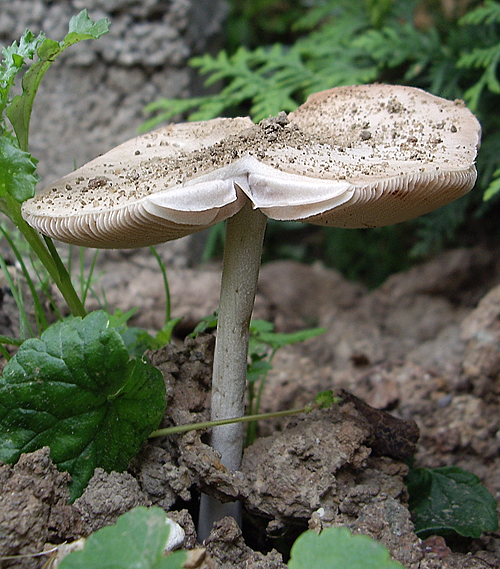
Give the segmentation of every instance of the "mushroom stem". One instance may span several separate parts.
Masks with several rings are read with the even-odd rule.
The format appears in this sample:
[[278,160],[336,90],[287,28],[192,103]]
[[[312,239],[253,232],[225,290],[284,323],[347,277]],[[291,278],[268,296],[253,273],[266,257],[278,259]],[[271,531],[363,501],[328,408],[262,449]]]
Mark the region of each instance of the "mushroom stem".
[[[239,212],[227,220],[225,248],[224,255],[212,384],[211,419],[216,420],[243,416],[245,411],[245,399],[249,330],[249,326],[254,304],[267,217],[259,210],[253,208],[249,200]],[[215,427],[211,432],[210,445],[221,454],[221,463],[230,470],[239,470],[241,463],[244,435],[244,428],[241,423]],[[235,517],[239,523],[241,516],[241,504],[237,502],[223,504],[211,496],[202,495],[198,532],[200,539],[207,538],[214,522],[228,515]]]

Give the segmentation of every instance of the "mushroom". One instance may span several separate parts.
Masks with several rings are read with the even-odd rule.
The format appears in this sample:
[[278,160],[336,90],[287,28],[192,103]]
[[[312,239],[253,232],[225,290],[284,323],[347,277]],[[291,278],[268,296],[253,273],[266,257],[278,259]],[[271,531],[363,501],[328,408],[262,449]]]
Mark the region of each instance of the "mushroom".
[[[460,197],[472,188],[477,177],[474,163],[480,139],[480,124],[461,101],[448,101],[411,87],[380,85],[338,87],[310,96],[306,103],[287,116],[284,112],[255,126],[248,118],[216,119],[204,122],[172,125],[124,143],[48,187],[22,205],[24,219],[43,234],[68,243],[101,248],[125,248],[145,246],[184,236],[227,219],[227,226],[213,376],[211,416],[214,420],[241,416],[244,412],[249,323],[252,312],[267,218],[302,221],[316,224],[350,228],[388,225],[417,217]],[[231,471],[240,468],[243,434],[239,424],[214,428],[210,444],[222,454],[222,463]],[[228,513],[210,503],[202,535],[210,531],[211,519]]]

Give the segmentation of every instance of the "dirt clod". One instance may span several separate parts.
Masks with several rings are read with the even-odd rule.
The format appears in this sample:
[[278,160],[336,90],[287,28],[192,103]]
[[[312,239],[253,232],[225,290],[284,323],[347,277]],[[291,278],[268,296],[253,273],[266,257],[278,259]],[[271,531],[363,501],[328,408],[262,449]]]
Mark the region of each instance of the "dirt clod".
[[226,517],[215,524],[210,536],[203,542],[214,563],[214,569],[232,569],[236,568],[247,569],[286,569],[286,565],[282,562],[282,558],[280,554],[274,550],[266,555],[252,550],[245,544],[241,530],[236,523],[233,518]]
[[[47,542],[59,543],[65,540],[70,541],[77,538],[84,528],[76,508],[68,504],[69,496],[68,485],[70,481],[69,474],[59,472],[50,460],[50,451],[47,446],[35,452],[22,455],[15,466],[0,464],[0,556],[28,555],[42,552]],[[39,569],[46,560],[42,557],[27,558],[0,561],[0,568]]]
[[127,473],[119,473],[115,472],[107,473],[101,468],[97,468],[81,497],[74,502],[74,506],[78,511],[85,526],[85,534],[87,535],[105,526],[114,524],[119,516],[137,506],[147,506],[152,504],[149,498],[140,488],[136,479]]

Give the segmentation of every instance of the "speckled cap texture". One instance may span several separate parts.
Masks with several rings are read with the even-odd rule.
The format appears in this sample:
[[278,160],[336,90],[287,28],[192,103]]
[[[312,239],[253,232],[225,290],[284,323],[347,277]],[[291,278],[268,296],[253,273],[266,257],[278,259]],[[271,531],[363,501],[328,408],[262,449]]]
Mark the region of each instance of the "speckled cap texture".
[[410,87],[382,85],[366,85],[336,88],[311,95],[305,104],[289,115],[281,113],[256,125],[248,118],[216,119],[202,122],[171,125],[128,141],[47,187],[23,205],[23,215],[27,222],[44,234],[59,240],[85,246],[107,248],[133,248],[172,240],[206,228],[237,213],[248,199],[268,217],[279,220],[298,220],[315,224],[350,228],[383,226],[414,218],[454,200],[470,190],[476,181],[475,160],[480,141],[480,124],[462,101],[449,101]]

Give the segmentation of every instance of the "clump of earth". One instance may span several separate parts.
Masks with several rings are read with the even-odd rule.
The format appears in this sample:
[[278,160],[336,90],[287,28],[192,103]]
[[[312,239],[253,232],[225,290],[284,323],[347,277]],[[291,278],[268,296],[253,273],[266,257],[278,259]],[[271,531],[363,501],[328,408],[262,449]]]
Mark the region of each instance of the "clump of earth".
[[[383,542],[395,559],[408,569],[492,568],[500,566],[500,537],[496,533],[450,542],[434,535],[423,541],[414,533],[404,478],[412,455],[416,466],[432,467],[454,465],[476,474],[497,500],[500,495],[500,349],[500,269],[497,251],[475,248],[449,251],[428,262],[391,277],[374,292],[347,281],[334,270],[287,261],[269,263],[262,268],[254,317],[273,321],[277,331],[292,331],[316,325],[326,327],[326,333],[299,345],[288,346],[276,354],[261,402],[261,412],[300,407],[312,401],[317,393],[331,388],[342,400],[340,404],[295,417],[259,423],[259,438],[245,450],[241,471],[232,473],[221,466],[218,454],[205,444],[204,431],[150,439],[124,473],[97,471],[82,496],[69,505],[69,476],[53,467],[48,448],[23,456],[16,465],[0,465],[0,552],[3,557],[41,552],[48,543],[69,542],[115,522],[118,516],[139,505],[162,507],[186,532],[184,548],[205,547],[199,568],[285,568],[290,546],[302,531],[342,525]],[[146,356],[162,371],[167,387],[167,407],[162,426],[207,421],[214,342],[212,333],[183,340],[199,319],[217,309],[220,267],[214,265],[194,269],[172,262],[169,271],[173,316],[183,316],[175,342]],[[111,308],[139,308],[131,323],[153,330],[162,326],[164,299],[161,274],[144,251],[102,253],[100,283]],[[195,527],[200,492],[210,493],[222,500],[241,500],[245,511],[241,530],[230,517],[219,521],[203,544],[198,543]],[[25,557],[0,563],[4,568],[39,569],[48,560],[43,557]],[[2,333],[15,334],[15,314],[7,311],[9,296],[4,293]],[[169,248],[159,249],[168,262]]]

